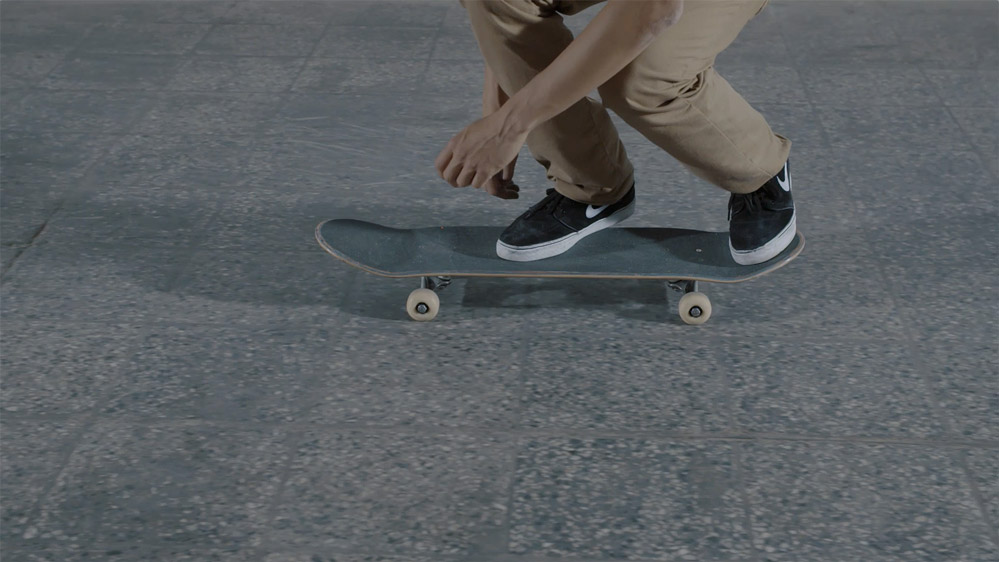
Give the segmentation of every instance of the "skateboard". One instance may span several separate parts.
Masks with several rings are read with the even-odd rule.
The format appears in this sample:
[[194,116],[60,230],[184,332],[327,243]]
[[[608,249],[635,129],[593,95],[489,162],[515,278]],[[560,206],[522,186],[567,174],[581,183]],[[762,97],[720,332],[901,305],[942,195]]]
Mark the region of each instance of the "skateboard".
[[354,219],[332,219],[319,224],[315,232],[318,243],[328,253],[354,267],[375,275],[393,278],[420,278],[421,286],[410,294],[406,306],[409,316],[416,321],[430,321],[437,316],[440,306],[438,294],[456,277],[562,278],[579,279],[641,279],[666,281],[671,288],[681,293],[678,310],[681,320],[688,324],[703,324],[711,317],[712,307],[709,298],[699,291],[699,283],[737,283],[760,277],[785,265],[797,256],[804,247],[804,238],[799,232],[787,249],[767,262],[755,265],[737,265],[731,257],[727,233],[665,228],[611,228],[587,237],[559,256],[531,262],[506,261],[496,256],[494,247],[504,227],[472,226],[445,226],[410,229],[398,229]]

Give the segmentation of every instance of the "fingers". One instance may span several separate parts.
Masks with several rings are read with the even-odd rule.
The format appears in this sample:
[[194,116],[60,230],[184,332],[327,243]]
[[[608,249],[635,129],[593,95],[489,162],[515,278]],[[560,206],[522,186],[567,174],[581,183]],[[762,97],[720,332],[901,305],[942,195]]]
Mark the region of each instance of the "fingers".
[[435,161],[435,167],[442,178],[445,178],[445,173],[453,157],[453,149],[452,151],[453,140],[441,151]]
[[503,199],[515,199],[519,198],[519,186],[513,182],[501,180],[499,172],[483,184],[482,189],[491,195]]
[[470,185],[474,185],[473,180],[476,176],[476,170],[471,167],[463,167],[457,176],[454,185],[456,187],[465,187]]

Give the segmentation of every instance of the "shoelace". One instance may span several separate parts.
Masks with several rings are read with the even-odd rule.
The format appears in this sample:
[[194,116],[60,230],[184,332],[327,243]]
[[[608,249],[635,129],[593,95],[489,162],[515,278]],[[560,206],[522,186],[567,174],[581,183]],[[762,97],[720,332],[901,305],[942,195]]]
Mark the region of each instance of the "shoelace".
[[529,209],[527,213],[528,217],[533,216],[541,212],[553,212],[563,197],[555,189],[551,188],[546,191],[546,197],[537,204]]
[[764,208],[767,202],[772,199],[772,194],[769,192],[768,185],[763,188],[748,194],[733,194],[730,204],[730,214],[729,219],[743,212],[755,213]]

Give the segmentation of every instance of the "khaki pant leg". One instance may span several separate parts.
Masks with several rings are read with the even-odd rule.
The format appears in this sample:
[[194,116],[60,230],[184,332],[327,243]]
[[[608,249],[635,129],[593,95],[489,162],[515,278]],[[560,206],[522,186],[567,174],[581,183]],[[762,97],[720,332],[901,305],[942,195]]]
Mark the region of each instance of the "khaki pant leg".
[[[633,169],[609,115],[601,103],[586,97],[560,114],[536,127],[527,137],[527,144],[534,158],[546,168],[547,174],[561,194],[580,202],[601,205],[613,203],[620,199],[633,182]],[[560,12],[575,13],[597,2],[593,0],[576,1],[532,0],[461,0],[467,11],[483,56],[504,91],[512,96],[551,63],[573,40],[572,32],[564,25]]]
[[603,103],[651,141],[668,152],[686,166],[696,175],[732,192],[743,193],[754,191],[779,172],[788,158],[791,142],[773,132],[762,115],[751,107],[713,68],[716,56],[732,43],[747,22],[763,9],[767,0],[687,0],[679,22],[666,30],[634,61],[599,89]]

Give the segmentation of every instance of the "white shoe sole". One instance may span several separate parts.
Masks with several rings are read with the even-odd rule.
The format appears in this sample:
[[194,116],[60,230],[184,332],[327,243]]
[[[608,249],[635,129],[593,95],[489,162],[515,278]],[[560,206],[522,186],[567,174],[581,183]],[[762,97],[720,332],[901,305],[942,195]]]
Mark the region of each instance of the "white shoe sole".
[[739,251],[732,247],[731,240],[729,242],[731,254],[736,263],[742,265],[753,265],[765,262],[775,257],[788,247],[793,240],[796,233],[796,212],[792,217],[789,223],[779,235],[763,246],[750,251]]
[[583,238],[598,231],[611,227],[630,217],[635,211],[635,200],[613,214],[592,224],[584,229],[558,239],[535,245],[522,247],[511,246],[497,240],[496,251],[498,257],[509,261],[526,262],[539,260],[560,255],[568,250]]

